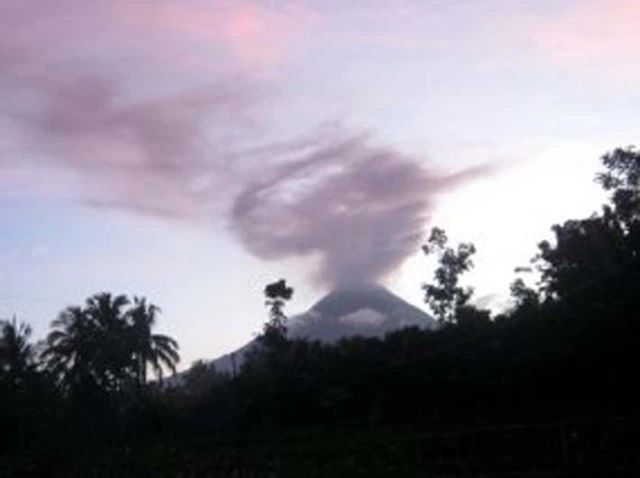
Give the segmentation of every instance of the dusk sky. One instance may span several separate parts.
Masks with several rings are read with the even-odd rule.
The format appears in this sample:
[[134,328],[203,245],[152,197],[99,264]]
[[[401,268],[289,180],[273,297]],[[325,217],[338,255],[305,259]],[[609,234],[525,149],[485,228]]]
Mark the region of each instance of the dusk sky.
[[585,216],[598,209],[604,198],[592,180],[601,154],[615,147],[634,144],[640,136],[640,0],[333,1],[93,0],[0,0],[0,317],[15,316],[32,324],[39,338],[59,311],[99,291],[144,295],[163,309],[158,328],[178,338],[185,368],[196,358],[213,358],[243,345],[259,331],[265,318],[262,290],[267,282],[284,277],[296,288],[289,312],[300,312],[335,285],[375,280],[423,308],[420,285],[431,276],[419,247],[431,225],[444,227],[453,241],[473,241],[477,247],[476,268],[467,281],[476,287],[476,302],[497,310],[505,306],[516,266],[526,265],[554,222]]

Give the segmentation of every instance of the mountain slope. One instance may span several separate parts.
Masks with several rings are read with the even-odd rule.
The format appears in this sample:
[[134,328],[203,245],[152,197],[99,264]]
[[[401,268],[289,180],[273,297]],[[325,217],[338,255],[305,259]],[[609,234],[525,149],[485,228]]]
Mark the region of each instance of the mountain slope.
[[[334,290],[315,303],[308,311],[291,317],[288,323],[289,336],[296,338],[304,338],[326,342],[334,342],[342,338],[358,336],[371,337],[380,337],[389,332],[411,326],[434,330],[438,324],[432,317],[418,308],[408,303],[382,286],[376,285],[364,284],[356,286],[345,287]],[[232,374],[240,369],[246,353],[256,346],[255,339],[239,349],[209,362],[219,372]],[[174,385],[182,384],[181,373],[173,379]]]
[[302,337],[330,342],[357,335],[366,337],[381,336],[388,332],[410,326],[432,329],[437,327],[437,322],[430,316],[416,307],[411,305],[385,288],[377,285],[361,285],[356,287],[342,288],[333,291],[318,301],[308,312],[292,317],[290,324],[290,334],[294,337]]

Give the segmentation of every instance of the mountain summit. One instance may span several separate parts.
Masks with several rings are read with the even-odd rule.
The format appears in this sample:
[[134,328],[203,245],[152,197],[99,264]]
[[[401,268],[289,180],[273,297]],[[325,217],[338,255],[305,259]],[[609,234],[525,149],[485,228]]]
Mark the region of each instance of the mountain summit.
[[432,329],[437,326],[437,322],[430,316],[418,308],[408,303],[382,286],[365,284],[356,286],[342,287],[331,292],[322,298],[305,313],[292,317],[289,323],[290,336],[332,342],[344,337],[359,336],[382,336],[388,332],[410,326]]

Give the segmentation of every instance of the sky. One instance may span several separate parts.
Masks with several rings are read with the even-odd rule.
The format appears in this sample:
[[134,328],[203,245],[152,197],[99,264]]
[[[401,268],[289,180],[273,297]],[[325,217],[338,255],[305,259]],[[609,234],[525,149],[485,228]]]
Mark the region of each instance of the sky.
[[411,302],[422,307],[421,284],[430,278],[429,264],[419,251],[425,235],[433,225],[446,228],[452,241],[472,241],[477,245],[476,267],[467,279],[476,289],[476,303],[498,310],[508,305],[508,288],[517,266],[527,265],[541,239],[549,238],[551,224],[594,213],[605,198],[592,181],[601,155],[614,147],[635,144],[639,132],[640,4],[637,0],[369,1],[76,0],[0,0],[0,317],[17,316],[33,325],[36,337],[43,337],[56,313],[98,291],[144,295],[163,309],[158,327],[180,341],[184,367],[197,358],[213,358],[243,345],[259,331],[265,315],[262,293],[265,283],[284,277],[296,288],[289,312],[300,312],[333,287],[365,281],[382,283]]

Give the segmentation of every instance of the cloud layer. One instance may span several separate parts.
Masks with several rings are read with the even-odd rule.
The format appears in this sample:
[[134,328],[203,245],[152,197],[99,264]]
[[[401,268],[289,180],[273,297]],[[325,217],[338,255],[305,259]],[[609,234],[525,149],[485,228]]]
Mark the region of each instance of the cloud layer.
[[[135,38],[128,19],[121,19],[116,15],[127,3],[118,1],[112,5],[99,1],[88,6],[72,0],[61,0],[66,9],[41,10],[36,3],[27,1],[19,7],[0,0],[0,16],[6,20],[2,25],[0,47],[0,88],[3,92],[2,121],[11,127],[12,137],[8,141],[0,165],[5,169],[20,170],[23,176],[31,170],[53,168],[69,172],[74,178],[79,199],[96,206],[113,206],[178,218],[192,219],[202,215],[225,195],[233,165],[226,159],[238,137],[254,135],[254,117],[259,115],[263,86],[231,74],[178,86],[161,84],[174,73],[170,68],[160,68],[144,54],[138,64],[116,58],[103,58],[104,51],[83,52],[73,28],[69,34],[64,32],[65,18],[74,11],[68,22],[86,31],[95,25],[101,41],[113,48],[124,38]],[[162,48],[151,43],[140,47],[145,50]],[[12,154],[12,148],[23,154]],[[99,26],[101,17],[106,25]]]

